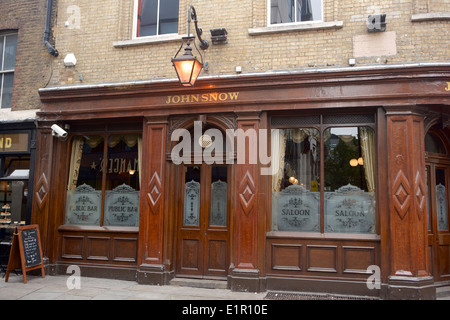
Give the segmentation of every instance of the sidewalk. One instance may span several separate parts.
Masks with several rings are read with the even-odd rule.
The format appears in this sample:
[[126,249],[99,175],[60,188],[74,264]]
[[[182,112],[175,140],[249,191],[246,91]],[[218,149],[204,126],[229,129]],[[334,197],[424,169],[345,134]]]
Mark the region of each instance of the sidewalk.
[[159,286],[141,285],[133,281],[129,281],[81,277],[80,289],[69,289],[66,283],[70,275],[48,276],[44,278],[36,276],[27,276],[27,284],[24,284],[22,275],[11,274],[8,283],[0,278],[0,300],[115,300],[263,300],[267,293],[252,293],[232,292],[227,289],[208,289],[187,287],[171,286]]
[[[22,275],[11,274],[8,282],[4,282],[4,278],[0,278],[0,300],[114,300],[163,300],[167,301],[174,300],[226,300],[255,301],[267,299],[272,300],[280,300],[280,297],[284,297],[289,300],[330,300],[326,299],[317,298],[318,294],[303,294],[304,297],[289,297],[289,296],[302,295],[302,293],[281,293],[270,292],[256,293],[234,292],[227,289],[213,289],[188,287],[173,285],[161,286],[141,285],[133,281],[129,281],[83,277],[81,278],[80,289],[69,289],[66,283],[70,275],[48,276],[44,277],[27,275],[28,280],[27,284],[24,284]],[[450,287],[444,287],[442,288],[437,288],[437,300],[450,300]]]

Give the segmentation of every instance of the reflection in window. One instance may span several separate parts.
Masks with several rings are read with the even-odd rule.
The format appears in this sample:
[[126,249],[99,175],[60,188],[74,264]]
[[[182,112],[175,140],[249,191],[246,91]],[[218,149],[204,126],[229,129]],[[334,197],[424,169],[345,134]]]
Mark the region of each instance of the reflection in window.
[[320,221],[320,195],[318,188],[320,173],[320,136],[317,129],[309,128],[303,129],[281,129],[273,131],[272,140],[272,153],[273,165],[276,171],[272,178],[272,230],[277,231],[319,231]]
[[273,24],[288,23],[310,21],[322,21],[322,0],[270,0],[270,23]]
[[446,154],[446,151],[444,145],[439,137],[432,133],[427,133],[425,137],[425,151],[428,152],[442,154]]
[[13,34],[8,34],[0,35],[0,108],[12,108],[12,99],[14,78],[14,74],[16,55],[16,50],[18,38],[18,34],[17,33]]
[[[105,155],[105,138],[100,135],[94,135],[74,136],[72,143],[67,191],[66,212],[66,224],[121,226],[138,226],[139,214],[140,157],[142,153],[142,140],[139,134],[126,134],[124,135],[111,135],[108,139],[107,151]],[[102,202],[105,201],[103,217],[102,215]],[[103,192],[105,196],[103,201]]]
[[325,232],[363,233],[375,233],[375,173],[374,160],[375,144],[373,130],[367,127],[338,127],[325,130],[324,135],[325,157]]
[[[272,178],[272,231],[279,231],[320,232],[339,233],[376,233],[375,178],[375,137],[374,132],[370,127],[356,127],[334,127],[325,129],[322,134],[315,128],[276,129],[273,133],[271,142],[272,158],[272,165],[275,169]],[[320,152],[322,148],[324,152],[322,164]],[[321,187],[321,174],[325,176]]]
[[179,0],[138,0],[138,28],[137,37],[160,35],[164,34],[177,33],[178,29]]

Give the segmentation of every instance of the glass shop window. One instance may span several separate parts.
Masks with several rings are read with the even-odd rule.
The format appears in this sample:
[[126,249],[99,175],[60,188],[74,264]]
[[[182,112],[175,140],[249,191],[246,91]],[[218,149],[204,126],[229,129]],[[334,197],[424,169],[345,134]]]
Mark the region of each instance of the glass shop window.
[[73,225],[113,226],[137,227],[139,222],[139,199],[142,145],[141,135],[135,134],[113,134],[108,136],[96,135],[75,136],[72,140],[72,144],[67,192],[65,224]]
[[[272,231],[285,231],[331,233],[355,233],[372,234],[376,232],[375,177],[375,132],[370,126],[348,126],[325,127],[320,119],[317,127],[279,128],[273,131],[271,143],[272,157],[272,164],[277,169],[272,176]],[[291,124],[296,121],[288,120]]]
[[137,12],[137,37],[161,35],[166,34],[178,33],[179,0],[136,0],[138,5]]
[[313,21],[323,21],[323,5],[322,0],[270,0],[270,24],[278,24],[291,23]]

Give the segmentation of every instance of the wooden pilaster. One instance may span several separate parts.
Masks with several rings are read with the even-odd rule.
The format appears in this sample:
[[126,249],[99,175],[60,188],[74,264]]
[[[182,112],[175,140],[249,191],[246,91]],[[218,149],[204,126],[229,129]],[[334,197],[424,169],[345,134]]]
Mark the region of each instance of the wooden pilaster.
[[258,214],[258,179],[259,173],[258,156],[258,135],[260,116],[256,113],[245,113],[243,114],[238,114],[237,155],[237,164],[236,191],[237,189],[234,238],[235,268],[232,272],[231,276],[232,280],[231,285],[233,291],[259,291],[259,280],[260,272],[258,266],[258,236],[257,228]]
[[139,248],[138,264],[139,268],[138,277],[138,281],[142,283],[157,284],[165,284],[165,267],[163,264],[163,239],[164,185],[165,155],[165,146],[167,127],[167,118],[149,118],[144,120],[142,161],[146,165],[142,164],[141,201],[141,206],[139,230]]
[[429,271],[429,265],[427,235],[427,213],[425,165],[424,128],[424,118],[419,109],[413,106],[398,106],[394,107],[386,107],[388,143],[389,216],[390,236],[390,275],[388,279],[388,289],[387,294],[389,298],[395,298],[396,295],[413,299],[432,298],[433,294],[430,285],[433,281]]

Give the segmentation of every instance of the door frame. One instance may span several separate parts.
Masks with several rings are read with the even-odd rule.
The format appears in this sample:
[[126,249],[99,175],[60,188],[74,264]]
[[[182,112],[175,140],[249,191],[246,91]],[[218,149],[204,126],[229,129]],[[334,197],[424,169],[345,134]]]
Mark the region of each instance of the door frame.
[[[429,216],[427,214],[428,243],[429,253],[430,270],[434,278],[435,282],[450,282],[450,272],[447,274],[441,274],[442,265],[441,267],[440,245],[449,245],[449,257],[450,255],[450,218],[448,212],[450,209],[450,166],[450,147],[445,139],[442,139],[440,134],[433,130],[432,132],[440,139],[447,151],[447,154],[439,154],[426,152],[425,158],[425,163],[427,174],[427,184],[428,188],[427,201]],[[448,231],[439,231],[437,221],[436,194],[435,186],[436,184],[436,169],[446,169],[446,175],[447,210],[448,224]]]

